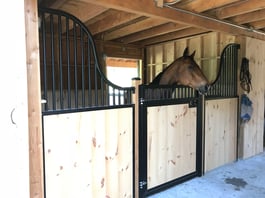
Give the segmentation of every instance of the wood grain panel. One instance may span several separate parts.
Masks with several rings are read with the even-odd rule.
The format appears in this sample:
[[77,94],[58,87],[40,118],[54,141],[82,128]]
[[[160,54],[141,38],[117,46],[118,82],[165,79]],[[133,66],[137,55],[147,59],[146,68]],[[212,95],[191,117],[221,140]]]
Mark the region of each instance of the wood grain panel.
[[196,159],[196,108],[189,108],[187,104],[183,104],[179,105],[175,105],[152,107],[148,107],[148,116],[147,120],[148,128],[148,188],[151,188],[195,171],[196,165],[195,163]]
[[44,116],[45,159],[46,183],[46,198],[61,197],[67,198],[78,197],[132,197],[133,189],[133,183],[132,174],[133,166],[132,157],[133,153],[132,148],[133,144],[132,121],[132,108],[124,108],[118,109],[104,110],[56,115]]
[[[265,61],[264,57],[265,51],[265,42],[255,39],[249,38],[245,38],[241,40],[241,45],[244,50],[242,56],[249,58],[249,70],[251,74],[252,78],[252,89],[248,95],[253,104],[252,103],[253,108],[253,112],[250,121],[246,123],[241,123],[240,130],[240,146],[239,144],[240,157],[247,158],[258,154],[263,152],[264,146],[263,142],[264,136],[264,122],[265,100],[265,85],[264,81],[265,71]],[[244,93],[240,87],[239,89],[240,93]]]
[[228,99],[210,100],[206,101],[205,110],[205,170],[206,172],[215,168],[234,161],[236,160],[237,136],[237,108],[238,98],[231,98],[233,99]]

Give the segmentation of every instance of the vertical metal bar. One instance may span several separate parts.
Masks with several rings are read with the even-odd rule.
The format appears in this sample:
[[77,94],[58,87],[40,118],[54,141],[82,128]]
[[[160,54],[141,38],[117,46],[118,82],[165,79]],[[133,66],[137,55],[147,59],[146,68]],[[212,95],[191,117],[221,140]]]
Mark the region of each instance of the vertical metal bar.
[[113,105],[117,104],[115,102],[115,90],[112,86],[113,94],[112,92],[113,100]]
[[121,102],[121,91],[122,90],[118,89],[118,103],[120,106]]
[[68,100],[68,108],[71,108],[71,78],[70,61],[70,52],[69,35],[69,19],[67,16],[66,21],[66,41],[67,57],[67,78],[68,86],[67,84],[68,92],[67,90]]
[[101,105],[104,105],[104,82],[102,76],[101,78],[101,87],[100,85],[101,89],[100,88],[101,91]]
[[228,77],[228,83],[229,81],[228,86],[228,91],[227,95],[230,96],[231,96],[232,80],[232,75],[233,59],[233,48],[231,45],[230,52],[230,57],[228,61],[229,61],[229,64],[227,65],[227,69],[226,73]]
[[139,191],[137,197],[145,197],[145,194],[147,190],[147,144],[148,146],[147,138],[148,134],[147,133],[147,108],[146,104],[142,100],[144,96],[145,87],[141,86],[139,86],[139,95],[138,99],[139,109],[139,126],[138,139],[139,143],[138,144],[138,159],[142,159],[143,160],[139,160],[138,165],[139,165],[138,178]]
[[64,108],[63,99],[63,77],[62,60],[62,28],[61,17],[59,14],[58,19],[58,35],[59,51],[59,75],[60,83],[59,87],[60,101],[60,108],[62,109]]
[[95,104],[97,107],[98,103],[98,90],[97,75],[98,63],[96,57],[95,56],[97,55],[93,54],[95,62],[94,60],[95,63],[94,68],[94,82],[95,88],[94,86],[95,92]]
[[231,53],[230,50],[231,52],[230,48],[231,49],[229,46],[228,51],[228,55],[226,59],[226,61],[224,73],[226,85],[225,90],[225,96],[228,96],[229,84],[229,82],[228,69],[231,57]]
[[91,76],[91,53],[90,42],[88,38],[87,45],[87,65],[88,73],[87,71],[88,78],[87,76],[88,90],[88,106],[92,106],[93,102],[92,101],[92,94],[91,81],[92,83]]
[[47,64],[46,59],[47,61],[46,52],[46,24],[45,15],[43,12],[41,16],[42,20],[41,19],[42,23],[41,28],[42,36],[42,40],[43,56],[43,91],[44,99],[47,101],[44,106],[45,111],[48,111],[48,105],[49,101],[47,97]]
[[110,105],[110,98],[109,85],[108,85],[106,90],[107,102],[107,103],[105,104]]
[[235,65],[236,59],[235,61],[236,56],[235,49],[233,46],[233,57],[232,62],[233,60],[232,67],[233,71],[232,76],[232,83],[231,96],[235,96],[234,93],[234,88],[236,83],[235,82],[235,74],[234,76],[235,72]]
[[55,64],[54,55],[55,57],[54,50],[54,33],[53,20],[53,16],[51,13],[50,18],[50,30],[51,38],[50,42],[51,48],[51,66],[52,72],[51,70],[52,74],[52,106],[53,110],[56,110],[56,95],[55,78]]
[[237,94],[237,67],[238,63],[237,65],[238,61],[238,55],[237,51],[238,53],[237,49],[238,51],[238,46],[235,46],[235,52],[234,67],[234,94],[232,95],[236,96]]
[[75,87],[74,85],[75,93],[75,108],[78,108],[78,76],[77,61],[77,37],[76,33],[77,35],[76,28],[76,24],[73,20],[73,31],[74,47],[74,79]]
[[83,35],[84,33],[82,28],[80,26],[80,40],[81,56],[81,67],[82,83],[81,81],[82,85],[81,84],[82,88],[82,107],[85,107],[85,79],[84,72],[85,74],[84,65],[84,35]]

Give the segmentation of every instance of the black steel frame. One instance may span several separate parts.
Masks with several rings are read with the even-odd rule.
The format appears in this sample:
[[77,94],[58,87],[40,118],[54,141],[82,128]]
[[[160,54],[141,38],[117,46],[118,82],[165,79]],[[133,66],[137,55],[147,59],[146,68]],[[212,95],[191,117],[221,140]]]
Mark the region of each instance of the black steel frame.
[[39,31],[40,37],[41,75],[41,83],[42,97],[46,102],[43,106],[43,113],[59,113],[93,109],[102,107],[107,108],[132,105],[131,97],[134,91],[134,87],[121,87],[109,81],[101,70],[96,48],[92,35],[84,24],[78,19],[68,13],[58,10],[43,8],[39,8],[39,16],[41,23]]
[[[198,92],[188,87],[182,86],[155,86],[141,85],[139,88],[139,157],[139,197],[142,198],[155,193],[166,189],[170,187],[195,177],[202,175],[204,170],[204,135],[202,129],[204,114],[204,102],[203,97],[198,94]],[[187,102],[192,107],[197,107],[197,121],[196,158],[196,171],[158,186],[151,189],[147,189],[147,116],[147,107],[156,106],[180,104],[186,104]],[[241,45],[234,43],[227,45],[222,52],[220,60],[220,64],[217,78],[212,84],[210,90],[204,98],[208,100],[213,99],[232,98],[237,97],[237,84],[238,62],[238,51]]]
[[[41,68],[41,87],[42,99],[46,102],[42,106],[42,122],[44,122],[44,116],[55,114],[72,113],[76,112],[123,108],[131,107],[133,111],[132,120],[133,118],[133,124],[132,128],[133,132],[132,137],[133,145],[135,141],[134,135],[135,127],[135,118],[134,120],[135,110],[134,105],[132,102],[132,95],[135,91],[135,87],[121,87],[108,80],[102,71],[100,65],[95,44],[92,36],[90,32],[87,28],[79,19],[72,15],[63,11],[46,8],[39,8],[38,11],[40,23],[39,31]],[[44,179],[44,197],[46,197],[45,165],[43,163]],[[42,135],[43,143],[43,151],[45,151],[45,145],[44,138],[45,132],[43,127],[43,131]],[[133,186],[132,195],[134,198],[135,189],[135,185],[132,181]],[[135,167],[133,162],[133,181],[135,178]],[[134,163],[135,150],[133,146],[133,153],[132,160]],[[47,98],[49,90],[51,93],[51,98]],[[74,47],[69,47],[72,40]],[[63,63],[64,56],[66,56],[66,63]],[[66,92],[66,99],[63,95],[63,92]],[[45,155],[43,155],[43,162],[45,162]],[[63,47],[63,42],[66,42],[66,46]],[[65,67],[67,72],[62,72]],[[112,94],[108,91],[113,89]],[[81,79],[77,78],[80,77],[79,73],[81,73]],[[80,63],[78,63],[78,54]],[[46,45],[50,46],[49,50]],[[73,90],[74,94],[70,94]],[[73,73],[71,69],[73,67]],[[78,44],[80,45],[78,49]]]
[[[181,86],[174,86],[176,87],[168,86],[159,86],[153,87],[145,85],[140,85],[139,88],[139,152],[139,197],[142,198],[168,188],[175,185],[188,180],[195,177],[203,175],[202,154],[203,147],[202,142],[202,125],[201,127],[202,119],[202,96],[189,87]],[[147,158],[148,160],[147,151],[147,108],[153,106],[170,105],[174,105],[177,104],[189,104],[190,108],[197,108],[197,117],[196,124],[197,122],[196,131],[196,171],[175,179],[164,184],[155,187],[151,189],[147,189]],[[177,93],[184,93],[180,95],[172,93],[173,99],[169,94],[168,97],[162,100],[151,94],[150,98],[150,92],[159,92],[163,94],[164,89],[166,93],[170,90],[175,90],[175,88]]]
[[207,99],[216,98],[228,98],[237,97],[238,67],[238,50],[240,49],[240,45],[235,43],[231,43],[226,46],[222,52],[220,60],[220,62],[218,74],[216,79],[212,84],[210,89],[206,96]]

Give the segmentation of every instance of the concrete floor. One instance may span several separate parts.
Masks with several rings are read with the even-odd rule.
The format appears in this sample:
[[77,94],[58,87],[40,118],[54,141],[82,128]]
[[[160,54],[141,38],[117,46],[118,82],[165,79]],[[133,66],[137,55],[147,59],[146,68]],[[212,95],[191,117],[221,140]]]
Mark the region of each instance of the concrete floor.
[[191,180],[181,184],[159,193],[152,195],[147,198],[265,198],[265,152],[253,157],[249,158],[245,160],[240,160],[234,163],[228,164],[208,172],[204,176],[195,178]]

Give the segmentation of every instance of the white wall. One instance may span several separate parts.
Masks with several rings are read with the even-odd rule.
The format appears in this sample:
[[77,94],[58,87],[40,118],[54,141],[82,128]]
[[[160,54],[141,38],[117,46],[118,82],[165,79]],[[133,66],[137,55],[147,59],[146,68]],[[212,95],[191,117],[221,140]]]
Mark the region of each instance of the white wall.
[[24,1],[6,1],[1,5],[0,17],[1,31],[0,36],[1,66],[0,79],[1,101],[0,105],[1,113],[0,136],[0,154],[1,158],[0,169],[0,197],[19,198],[29,197],[29,162],[28,139],[28,124],[27,101],[26,49],[25,42],[24,4]]

